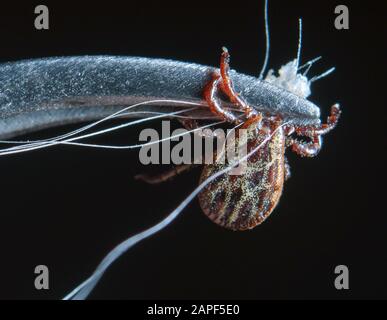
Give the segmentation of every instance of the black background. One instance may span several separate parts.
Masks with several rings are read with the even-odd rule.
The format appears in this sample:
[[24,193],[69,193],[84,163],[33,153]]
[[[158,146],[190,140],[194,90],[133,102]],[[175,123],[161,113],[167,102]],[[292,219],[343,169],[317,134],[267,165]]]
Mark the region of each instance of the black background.
[[[110,268],[91,298],[146,299],[248,299],[293,298],[387,298],[386,211],[380,204],[383,200],[386,141],[383,80],[385,31],[382,1],[366,2],[346,1],[350,14],[350,30],[334,29],[334,8],[343,1],[273,1],[269,3],[271,38],[270,67],[275,69],[294,58],[297,50],[298,18],[302,16],[304,25],[302,62],[322,54],[323,60],[313,67],[311,74],[317,74],[335,65],[336,72],[313,85],[311,100],[321,107],[324,120],[331,104],[341,103],[343,115],[337,128],[325,137],[323,150],[316,159],[302,159],[288,151],[293,177],[286,183],[280,203],[268,221],[249,232],[231,232],[215,225],[202,213],[196,200],[165,230],[134,247]],[[136,151],[112,151],[63,146],[0,158],[1,177],[0,236],[1,259],[0,272],[0,299],[59,299],[87,277],[107,252],[122,240],[158,222],[180,203],[198,183],[199,169],[159,186],[149,186],[133,180],[133,175],[148,169],[140,168]],[[224,44],[231,51],[233,68],[243,73],[258,75],[264,56],[263,1],[208,2],[124,1],[94,2],[77,1],[22,3],[3,4],[0,14],[1,60],[8,61],[34,57],[93,54],[132,55],[169,58],[217,66],[221,48]],[[34,30],[34,6],[45,3],[50,8],[50,28],[47,32]],[[50,269],[50,291],[34,290],[34,266],[45,263]],[[334,286],[334,267],[340,264],[348,265],[350,273],[350,289],[338,291]],[[98,140],[114,144],[136,142],[140,127]],[[52,136],[79,126],[75,125],[30,135],[29,138]]]

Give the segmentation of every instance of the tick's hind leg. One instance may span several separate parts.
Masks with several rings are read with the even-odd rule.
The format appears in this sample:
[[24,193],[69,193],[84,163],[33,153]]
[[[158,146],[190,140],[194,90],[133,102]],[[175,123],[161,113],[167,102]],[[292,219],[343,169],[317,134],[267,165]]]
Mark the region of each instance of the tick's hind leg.
[[213,131],[208,132],[209,129],[205,130],[200,130],[200,127],[198,123],[195,119],[179,119],[179,121],[185,129],[191,132],[192,132],[198,136],[204,138],[213,138],[217,136],[217,133]]
[[150,184],[158,184],[166,181],[171,179],[179,174],[188,170],[194,166],[191,164],[184,164],[177,166],[170,169],[159,174],[154,175],[144,174],[139,174],[134,177],[136,180],[140,180]]

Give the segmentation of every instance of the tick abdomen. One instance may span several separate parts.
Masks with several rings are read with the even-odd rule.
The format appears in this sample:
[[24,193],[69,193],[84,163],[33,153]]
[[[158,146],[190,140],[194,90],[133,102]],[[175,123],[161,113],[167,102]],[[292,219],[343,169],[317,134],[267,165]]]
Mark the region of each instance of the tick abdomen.
[[[282,193],[285,171],[284,166],[285,136],[282,128],[279,128],[268,141],[259,148],[252,156],[248,158],[244,172],[240,175],[232,175],[228,173],[221,176],[208,185],[199,195],[199,200],[201,207],[204,212],[211,220],[220,225],[229,229],[236,230],[243,230],[250,229],[262,223],[270,214],[276,206]],[[268,136],[264,134],[259,134],[252,130],[248,134],[247,153],[258,147]],[[208,165],[204,167],[200,180],[200,183],[210,176],[223,169],[229,165],[226,160],[225,164],[219,164]]]

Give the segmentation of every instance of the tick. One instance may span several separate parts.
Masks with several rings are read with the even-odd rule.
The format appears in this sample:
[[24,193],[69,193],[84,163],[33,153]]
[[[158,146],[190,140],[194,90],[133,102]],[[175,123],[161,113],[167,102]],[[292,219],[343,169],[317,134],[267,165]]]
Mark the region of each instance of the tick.
[[[221,57],[220,72],[215,74],[204,91],[204,96],[212,112],[228,122],[237,124],[241,121],[233,114],[223,108],[218,99],[218,91],[223,92],[235,106],[241,109],[245,114],[242,127],[248,129],[247,142],[248,152],[263,143],[263,144],[248,160],[245,173],[241,175],[224,174],[208,185],[199,195],[200,206],[206,215],[214,222],[226,228],[233,230],[244,230],[253,228],[263,222],[272,212],[278,203],[283,189],[284,181],[290,177],[290,169],[284,152],[289,147],[300,156],[312,157],[316,156],[321,148],[321,136],[333,129],[336,125],[341,112],[338,104],[333,105],[326,124],[307,126],[284,124],[280,116],[264,115],[254,110],[235,92],[229,73],[229,52],[224,48]],[[200,180],[203,181],[217,172],[224,169],[227,164],[216,164],[204,166]],[[309,143],[292,137],[293,134],[310,138]],[[264,143],[269,136],[270,138]]]
[[[203,96],[213,114],[229,123],[238,125],[247,130],[247,153],[259,146],[258,150],[248,158],[245,172],[240,175],[224,174],[207,185],[198,196],[202,210],[212,221],[221,226],[233,230],[244,230],[251,229],[265,221],[278,204],[283,189],[284,181],[290,177],[290,169],[285,154],[286,149],[290,148],[299,155],[303,157],[315,157],[321,149],[322,136],[334,128],[338,121],[341,111],[338,104],[333,104],[326,123],[317,125],[296,125],[289,123],[284,123],[280,115],[264,114],[249,106],[247,102],[235,91],[229,72],[229,62],[230,56],[227,49],[223,47],[219,72],[215,72],[212,78],[203,90]],[[286,74],[286,88],[293,88],[297,92],[309,91],[309,87],[305,89],[309,84],[300,82],[297,73],[297,68],[291,62],[284,67],[282,74]],[[190,165],[184,165],[157,176],[140,175],[136,177],[151,183],[160,183],[187,169]],[[226,163],[216,163],[204,166],[200,179],[200,183],[230,165],[226,160]],[[234,112],[222,105],[220,97],[221,94],[225,95],[236,109],[243,112],[242,118],[236,116]],[[277,78],[270,74],[265,81],[282,82],[281,76]],[[193,121],[187,120],[182,123],[190,129],[198,125]],[[305,136],[309,141],[300,140],[293,136]]]

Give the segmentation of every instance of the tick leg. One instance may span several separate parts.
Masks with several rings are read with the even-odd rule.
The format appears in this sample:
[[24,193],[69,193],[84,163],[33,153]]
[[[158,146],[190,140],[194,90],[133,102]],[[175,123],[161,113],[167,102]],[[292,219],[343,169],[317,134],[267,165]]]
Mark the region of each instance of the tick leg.
[[313,157],[317,155],[321,148],[321,135],[316,135],[312,137],[312,141],[310,142],[304,142],[296,139],[290,138],[287,139],[287,145],[291,146],[293,151],[297,153],[298,155],[308,157]]
[[329,117],[328,115],[327,123],[319,125],[320,126],[305,126],[295,127],[295,131],[298,135],[302,135],[312,137],[315,135],[323,135],[329,132],[330,131],[337,125],[341,112],[339,105],[340,104],[335,104],[331,107],[331,111]]
[[252,124],[257,124],[258,128],[262,120],[262,115],[260,114],[253,114],[244,122],[242,127],[241,128],[241,129],[245,129],[249,128]]
[[[217,136],[216,132],[212,132],[212,133],[205,130],[199,130],[200,126],[198,124],[196,120],[192,119],[179,119],[179,121],[183,126],[183,127],[189,131],[192,131],[200,137],[207,138],[213,138]],[[192,130],[197,130],[195,131]]]
[[294,130],[297,135],[301,135],[309,137],[312,139],[311,142],[305,142],[290,138],[287,139],[287,145],[291,146],[293,151],[302,156],[312,157],[318,154],[321,148],[321,143],[322,141],[321,136],[333,129],[336,125],[340,116],[341,112],[339,105],[337,103],[331,107],[331,112],[329,116],[326,124],[322,124],[318,126],[305,126],[295,127]]
[[221,55],[220,70],[221,75],[222,79],[221,86],[224,92],[229,98],[231,102],[239,105],[246,114],[246,115],[250,115],[253,110],[250,106],[248,106],[246,102],[235,92],[229,72],[230,68],[229,67],[230,55],[227,49],[223,46],[223,51]]
[[240,120],[231,112],[221,107],[219,100],[217,97],[218,87],[221,79],[219,75],[215,74],[208,84],[206,86],[204,90],[204,97],[211,110],[214,114],[219,116],[224,120],[234,123],[240,123]]
[[[245,114],[248,119],[252,116],[257,114],[257,112],[245,102],[243,98],[241,98],[239,94],[235,92],[231,78],[229,74],[229,67],[230,55],[226,47],[222,47],[223,51],[221,55],[220,70],[222,81],[220,84],[223,92],[227,95],[231,102],[238,105],[242,110]],[[259,114],[261,117],[262,118],[261,114]]]
[[199,128],[197,121],[193,119],[178,119],[178,120],[183,126],[183,127],[189,131],[194,130]]
[[233,104],[237,105],[245,114],[248,123],[246,126],[256,123],[259,125],[262,119],[262,115],[249,106],[235,91],[232,82],[231,78],[229,75],[229,62],[230,56],[227,49],[223,46],[223,51],[221,55],[220,68],[220,74],[215,74],[214,76],[204,89],[204,96],[212,112],[228,122],[239,124],[241,121],[231,112],[222,108],[217,97],[218,88],[220,88]]
[[159,174],[154,175],[144,174],[139,174],[133,177],[137,180],[140,180],[150,184],[158,184],[164,182],[189,169],[194,165],[190,164],[183,164],[178,166],[177,166],[170,169]]

